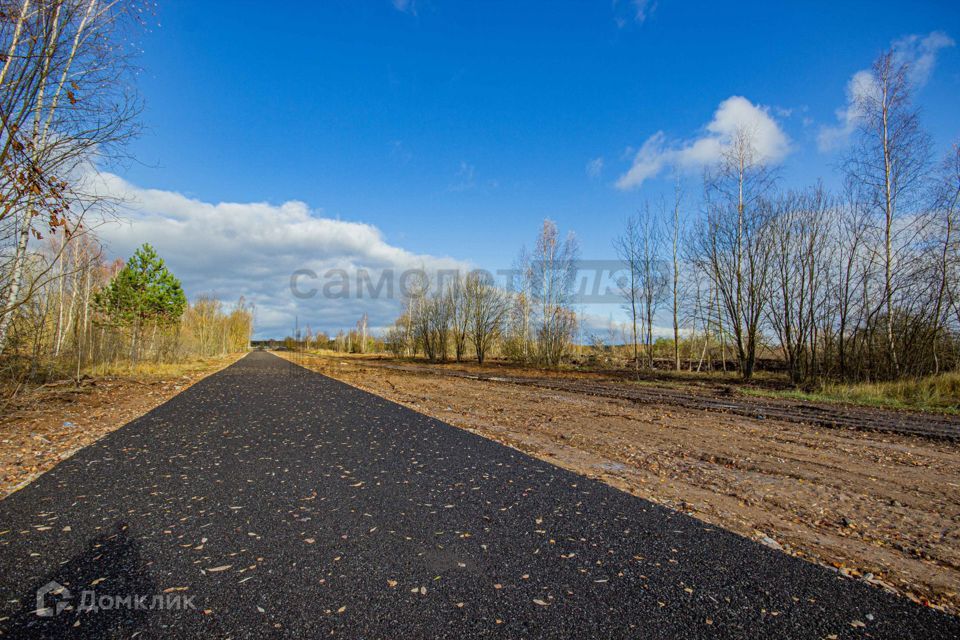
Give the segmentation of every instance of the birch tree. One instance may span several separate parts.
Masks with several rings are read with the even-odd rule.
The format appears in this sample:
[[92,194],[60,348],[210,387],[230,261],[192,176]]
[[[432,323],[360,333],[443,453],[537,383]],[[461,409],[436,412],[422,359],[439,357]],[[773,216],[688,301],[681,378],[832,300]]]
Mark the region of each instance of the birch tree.
[[680,286],[681,272],[680,257],[683,249],[681,245],[683,234],[681,218],[681,207],[683,196],[678,178],[675,186],[672,216],[671,252],[672,264],[671,290],[672,298],[672,317],[674,360],[674,367],[677,372],[681,370],[679,333],[680,323],[680,306],[681,290]]
[[647,366],[652,369],[654,365],[654,320],[666,292],[669,279],[663,256],[664,240],[662,220],[660,216],[652,214],[647,206],[640,220],[641,238],[639,261],[639,277],[644,323]]
[[34,277],[23,286],[31,239],[38,240],[45,234],[64,234],[64,244],[69,241],[70,219],[104,197],[88,189],[92,165],[118,157],[126,140],[135,132],[134,119],[138,111],[137,101],[129,95],[128,48],[133,2],[92,0],[8,0],[2,3],[3,18],[0,22],[0,48],[4,53],[0,77],[0,225],[13,228],[7,263],[0,266],[0,351],[5,346],[10,324],[18,307],[31,298],[42,279]]
[[858,188],[860,197],[879,220],[881,240],[882,288],[881,304],[883,314],[890,374],[895,377],[900,374],[901,365],[895,333],[897,318],[895,299],[903,269],[904,248],[911,243],[904,236],[915,232],[913,225],[899,226],[901,217],[916,212],[928,166],[929,140],[919,125],[918,114],[912,103],[912,89],[908,66],[890,50],[879,56],[872,67],[869,78],[855,96],[855,109],[859,123],[858,140],[852,148],[845,166],[848,180]]
[[555,223],[550,220],[544,220],[532,254],[524,269],[529,282],[529,289],[537,323],[535,333],[538,361],[547,366],[557,366],[576,332],[576,316],[572,308],[577,260],[579,256],[579,248],[575,237],[571,233],[562,239]]
[[960,309],[956,305],[960,301],[958,297],[957,284],[960,279],[957,269],[960,256],[960,243],[957,238],[960,210],[960,144],[955,144],[943,163],[940,179],[935,192],[934,213],[936,220],[932,226],[936,259],[934,273],[935,290],[933,316],[934,337],[932,341],[932,355],[934,363],[934,373],[940,373],[940,359],[939,346],[946,319],[948,305],[952,303],[960,322]]
[[698,261],[702,270],[712,279],[719,302],[735,344],[739,371],[745,380],[753,376],[761,333],[761,323],[766,302],[770,252],[768,232],[769,203],[763,199],[773,188],[773,175],[757,151],[753,131],[741,127],[735,132],[724,151],[720,165],[714,173],[706,175],[707,217],[697,237]]
[[640,368],[638,325],[640,318],[640,308],[642,291],[640,281],[642,244],[639,219],[635,216],[631,216],[627,219],[623,233],[614,240],[614,249],[623,266],[625,273],[619,276],[616,282],[621,295],[624,299],[627,310],[630,315],[630,326],[634,369]]

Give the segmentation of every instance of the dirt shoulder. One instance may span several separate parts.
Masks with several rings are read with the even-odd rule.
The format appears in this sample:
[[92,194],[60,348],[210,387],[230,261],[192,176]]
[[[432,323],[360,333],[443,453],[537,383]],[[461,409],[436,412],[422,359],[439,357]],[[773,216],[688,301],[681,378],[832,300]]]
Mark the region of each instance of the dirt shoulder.
[[167,369],[162,375],[144,373],[88,378],[78,387],[71,380],[49,385],[17,395],[5,408],[0,416],[0,500],[26,485],[77,451],[160,405],[201,379],[232,364],[244,354],[198,361]]
[[791,421],[714,412],[680,406],[598,396],[583,392],[452,376],[440,376],[416,369],[384,369],[361,359],[294,356],[301,364],[449,423],[704,520],[932,606],[960,613],[960,444],[919,437],[812,426]]
[[537,371],[501,363],[483,368],[471,363],[435,365],[412,362],[398,362],[365,356],[349,356],[348,361],[395,370],[445,376],[455,376],[517,384],[644,403],[731,414],[760,419],[770,419],[820,426],[923,436],[960,442],[960,416],[945,412],[898,409],[836,402],[822,402],[771,395],[770,380],[761,388],[744,385],[743,381],[669,373],[657,380],[657,373],[640,372],[635,376],[632,372],[552,371]]

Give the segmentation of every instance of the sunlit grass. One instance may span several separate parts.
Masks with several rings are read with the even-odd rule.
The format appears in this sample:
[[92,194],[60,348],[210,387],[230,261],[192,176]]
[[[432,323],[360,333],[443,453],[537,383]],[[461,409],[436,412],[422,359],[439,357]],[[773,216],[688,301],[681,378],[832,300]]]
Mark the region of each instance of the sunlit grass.
[[786,391],[772,391],[757,389],[743,390],[746,394],[773,397],[780,397],[820,402],[833,402],[890,408],[929,411],[955,414],[960,412],[960,373],[952,372],[927,377],[890,382],[847,384],[825,383],[813,391],[790,390]]
[[139,377],[154,378],[175,377],[206,370],[220,366],[237,357],[235,354],[221,357],[191,359],[180,362],[141,362],[134,364],[127,362],[105,363],[89,367],[83,370],[84,374],[94,377],[114,376],[119,377]]

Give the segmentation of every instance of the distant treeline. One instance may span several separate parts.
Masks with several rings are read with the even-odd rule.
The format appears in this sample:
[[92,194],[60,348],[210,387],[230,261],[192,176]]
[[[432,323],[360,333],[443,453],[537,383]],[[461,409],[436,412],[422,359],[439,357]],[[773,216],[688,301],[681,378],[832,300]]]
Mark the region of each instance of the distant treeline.
[[[879,381],[922,376],[957,369],[960,364],[960,145],[938,161],[911,100],[910,70],[890,51],[878,57],[855,100],[857,131],[841,170],[843,188],[832,194],[819,184],[790,192],[778,188],[778,176],[757,149],[755,132],[743,127],[725,143],[722,162],[705,173],[701,197],[694,203],[678,187],[673,201],[641,206],[612,244],[624,266],[617,283],[629,319],[610,328],[608,341],[597,331],[590,337],[596,354],[610,353],[604,342],[630,344],[632,367],[651,367],[667,358],[673,368],[702,369],[731,362],[744,378],[751,378],[760,359],[774,357],[795,383],[818,380]],[[584,341],[574,295],[578,249],[572,235],[562,240],[554,224],[546,220],[532,251],[519,255],[514,280],[504,289],[476,274],[455,278],[440,286],[425,280],[408,288],[403,313],[383,337],[384,347],[400,357],[421,354],[434,361],[474,357],[481,362],[490,354],[544,366],[555,366],[579,352]],[[365,330],[343,333],[334,340],[338,349],[366,350],[370,343]]]
[[91,235],[67,244],[62,249],[33,252],[25,277],[32,282],[32,295],[19,306],[10,326],[0,364],[0,375],[7,379],[41,381],[52,377],[79,376],[86,370],[103,365],[169,362],[198,357],[210,357],[246,350],[252,330],[253,312],[242,299],[230,309],[225,309],[220,301],[202,295],[189,304],[178,281],[150,245],[144,245],[125,263],[119,261],[105,263]]

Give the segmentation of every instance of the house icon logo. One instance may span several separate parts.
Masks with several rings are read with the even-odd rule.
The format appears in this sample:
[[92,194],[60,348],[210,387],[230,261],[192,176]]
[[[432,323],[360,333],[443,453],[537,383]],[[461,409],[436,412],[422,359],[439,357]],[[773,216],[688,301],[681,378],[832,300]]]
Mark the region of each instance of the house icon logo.
[[[37,590],[36,599],[36,608],[35,612],[38,616],[45,617],[51,617],[61,612],[69,606],[68,601],[72,597],[69,589],[54,581],[51,581]],[[49,595],[54,606],[47,607],[47,601]]]

